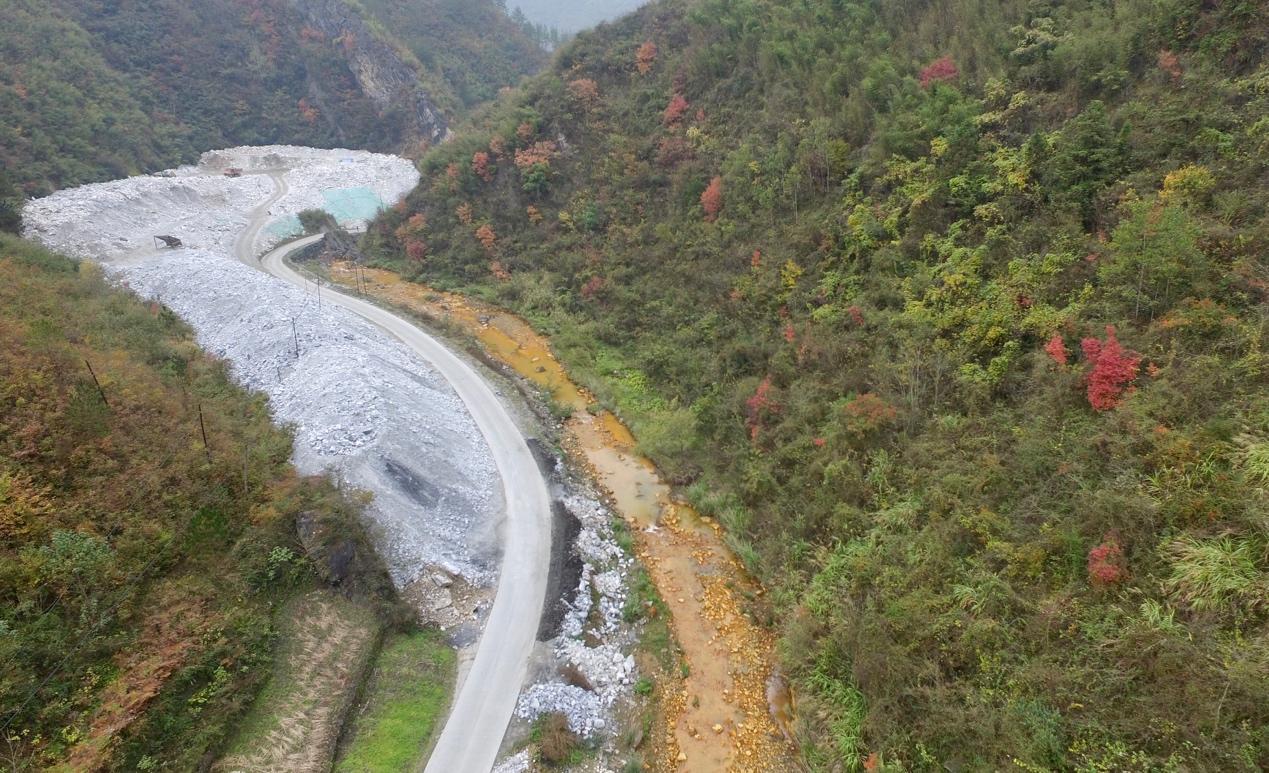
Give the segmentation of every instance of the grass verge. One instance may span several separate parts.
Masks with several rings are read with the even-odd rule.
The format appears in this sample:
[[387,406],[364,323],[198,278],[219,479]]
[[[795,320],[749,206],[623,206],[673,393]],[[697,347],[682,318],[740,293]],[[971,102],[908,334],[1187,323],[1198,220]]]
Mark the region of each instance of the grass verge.
[[434,733],[450,702],[456,665],[456,655],[438,631],[424,630],[394,636],[384,644],[365,692],[363,704],[349,726],[346,742],[334,769],[339,773],[396,773],[420,768],[433,740]]

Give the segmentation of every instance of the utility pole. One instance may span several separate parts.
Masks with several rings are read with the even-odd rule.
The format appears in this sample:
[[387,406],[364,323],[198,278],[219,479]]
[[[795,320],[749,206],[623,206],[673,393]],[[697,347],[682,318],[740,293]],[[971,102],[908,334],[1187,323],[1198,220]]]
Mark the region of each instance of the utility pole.
[[208,463],[210,464],[212,460],[205,424],[201,401],[198,405],[198,412],[202,439],[204,443],[205,451]]
[[293,335],[295,350],[295,355],[298,360],[300,354],[297,331],[295,321],[293,317],[291,320],[291,324],[293,331]]
[[88,369],[103,403],[109,408],[110,406],[103,389],[89,361],[85,357],[84,361]]
[[243,460],[242,477],[244,498],[249,491],[248,470],[249,459],[252,448],[249,440],[244,446]]

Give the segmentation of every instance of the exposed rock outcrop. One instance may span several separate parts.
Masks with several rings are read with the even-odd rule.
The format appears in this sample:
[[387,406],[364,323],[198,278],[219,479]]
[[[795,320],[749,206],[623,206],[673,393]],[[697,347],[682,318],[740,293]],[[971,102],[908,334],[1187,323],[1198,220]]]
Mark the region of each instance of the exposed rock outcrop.
[[432,98],[422,87],[418,70],[401,52],[378,36],[358,13],[341,0],[292,0],[293,4],[305,17],[310,25],[331,39],[341,41],[350,68],[361,90],[383,112],[404,111],[409,132],[415,138],[435,143],[446,139],[450,134],[447,121]]

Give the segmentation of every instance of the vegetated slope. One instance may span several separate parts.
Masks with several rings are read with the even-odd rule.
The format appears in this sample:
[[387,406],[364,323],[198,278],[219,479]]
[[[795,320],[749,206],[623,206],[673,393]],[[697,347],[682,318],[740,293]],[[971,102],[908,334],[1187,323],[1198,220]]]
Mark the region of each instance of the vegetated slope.
[[[375,2],[373,13],[352,0],[211,0],[200,2],[115,3],[98,0],[16,0],[0,6],[0,162],[28,194],[160,168],[218,147],[275,143],[399,150],[418,142],[435,142],[446,135],[449,120],[472,102],[538,68],[545,57],[490,0],[470,1],[467,13],[454,12],[452,0],[431,0],[421,3]],[[392,35],[394,27],[429,30],[406,45]],[[468,41],[484,33],[490,43],[453,50],[450,40]],[[434,48],[439,62],[418,60]]]
[[515,84],[524,76],[541,70],[548,61],[548,54],[516,24],[497,3],[459,0],[359,0],[361,4],[413,54],[425,70],[441,77],[461,108],[469,108],[494,98],[501,88]]
[[[272,425],[264,398],[234,388],[223,365],[199,350],[189,330],[165,310],[106,284],[90,264],[78,264],[10,236],[0,235],[0,496],[0,715],[6,769],[192,770],[217,750],[270,672],[276,643],[275,609],[295,594],[330,581],[389,621],[398,614],[390,582],[357,524],[358,507],[324,479],[299,479],[289,464],[291,437]],[[298,516],[309,539],[307,554],[296,533]]]
[[860,769],[1259,769],[1269,764],[1269,520],[1269,394],[1264,345],[1269,308],[1269,168],[1269,27],[1254,3],[1088,2],[701,0],[657,3],[564,49],[554,68],[492,114],[487,131],[463,136],[426,157],[423,188],[375,226],[367,243],[386,264],[419,279],[483,294],[526,314],[553,337],[564,359],[633,424],[643,446],[703,509],[720,515],[741,553],[773,592],[786,667],[800,691],[799,734],[813,769]]

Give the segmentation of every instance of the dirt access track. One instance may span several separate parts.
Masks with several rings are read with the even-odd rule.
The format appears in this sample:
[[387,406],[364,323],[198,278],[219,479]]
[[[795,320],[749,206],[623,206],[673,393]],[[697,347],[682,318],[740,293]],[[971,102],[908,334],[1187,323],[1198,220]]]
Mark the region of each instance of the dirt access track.
[[[488,384],[464,361],[414,325],[380,307],[329,289],[322,299],[357,314],[403,343],[442,374],[462,400],[489,446],[502,482],[506,513],[502,534],[504,555],[494,602],[470,668],[461,681],[451,712],[426,769],[431,773],[485,773],[492,769],[524,681],[544,604],[550,560],[552,511],[546,483],[522,433]],[[275,195],[252,213],[249,226],[235,245],[238,258],[296,286],[306,287],[308,282],[284,263],[285,254],[313,243],[317,237],[296,241],[257,259],[254,246],[267,217],[268,207],[287,193],[282,177],[274,174]]]

